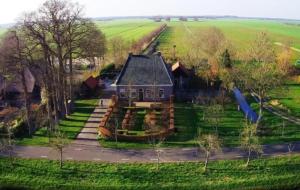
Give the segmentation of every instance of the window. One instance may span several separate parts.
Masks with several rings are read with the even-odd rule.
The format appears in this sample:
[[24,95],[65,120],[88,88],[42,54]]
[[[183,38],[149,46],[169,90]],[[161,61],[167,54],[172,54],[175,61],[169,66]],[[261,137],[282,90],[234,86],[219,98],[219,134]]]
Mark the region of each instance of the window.
[[152,91],[149,89],[147,89],[146,92],[146,98],[152,98]]
[[122,98],[126,98],[126,93],[125,89],[120,89],[120,97]]
[[137,93],[136,89],[132,89],[130,90],[131,92],[131,98],[136,98],[137,97]]
[[164,95],[164,91],[165,90],[161,89],[159,91],[159,98],[164,98],[165,96]]

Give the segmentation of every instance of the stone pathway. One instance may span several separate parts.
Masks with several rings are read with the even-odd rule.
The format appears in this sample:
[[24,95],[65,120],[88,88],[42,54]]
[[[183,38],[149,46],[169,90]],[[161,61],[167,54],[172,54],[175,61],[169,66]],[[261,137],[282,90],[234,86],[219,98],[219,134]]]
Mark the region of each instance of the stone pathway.
[[109,100],[110,99],[102,99],[103,101],[103,106],[100,105],[101,100],[99,100],[99,102],[95,109],[88,120],[85,125],[81,131],[78,135],[76,139],[70,146],[79,145],[83,145],[100,146],[98,140],[98,129],[100,122],[106,111],[108,106]]

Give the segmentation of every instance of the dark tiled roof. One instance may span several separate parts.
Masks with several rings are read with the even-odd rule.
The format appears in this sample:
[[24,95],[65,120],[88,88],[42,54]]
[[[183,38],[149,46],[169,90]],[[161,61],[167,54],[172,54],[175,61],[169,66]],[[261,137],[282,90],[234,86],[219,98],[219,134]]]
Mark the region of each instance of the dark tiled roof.
[[152,85],[162,85],[173,86],[173,83],[170,76],[169,72],[163,59],[160,54],[148,55],[134,55],[130,54],[122,70],[120,75],[117,80],[116,85]]

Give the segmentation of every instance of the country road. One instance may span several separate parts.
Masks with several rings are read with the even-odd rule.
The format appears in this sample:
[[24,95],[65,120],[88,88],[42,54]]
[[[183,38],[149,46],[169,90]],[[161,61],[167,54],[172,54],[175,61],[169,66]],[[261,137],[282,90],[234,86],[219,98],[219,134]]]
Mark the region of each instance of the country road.
[[[149,163],[158,161],[155,151],[151,149],[134,150],[134,149],[127,150],[121,149],[113,149],[103,148],[99,146],[71,144],[65,148],[63,154],[64,160],[89,161],[117,163],[132,163],[136,162],[141,163]],[[197,148],[164,148],[160,151],[162,152],[160,158],[161,162],[175,162],[198,161],[204,160],[204,152],[199,152]],[[16,146],[13,151],[13,155],[16,157],[38,159],[46,159],[55,160],[59,159],[58,153],[53,148],[49,147],[27,146]],[[263,152],[262,156],[277,156],[292,153],[300,153],[300,142],[292,144],[292,152],[289,152],[289,144],[265,145],[263,147]],[[247,158],[247,153],[239,148],[223,148],[221,152],[212,155],[211,160],[226,160]],[[1,152],[0,156],[8,156],[8,152]]]

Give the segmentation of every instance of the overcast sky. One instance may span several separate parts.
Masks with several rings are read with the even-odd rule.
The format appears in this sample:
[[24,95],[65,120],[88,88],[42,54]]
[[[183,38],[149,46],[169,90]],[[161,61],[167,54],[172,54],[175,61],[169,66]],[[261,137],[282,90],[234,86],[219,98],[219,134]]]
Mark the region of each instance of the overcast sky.
[[[85,6],[85,10],[86,16],[91,17],[121,16],[168,15],[230,15],[250,17],[260,17],[281,18],[300,19],[300,0],[77,0],[80,4]],[[45,1],[43,0],[1,0],[0,13],[0,24],[9,23],[13,22],[24,12],[36,9],[40,5]]]

